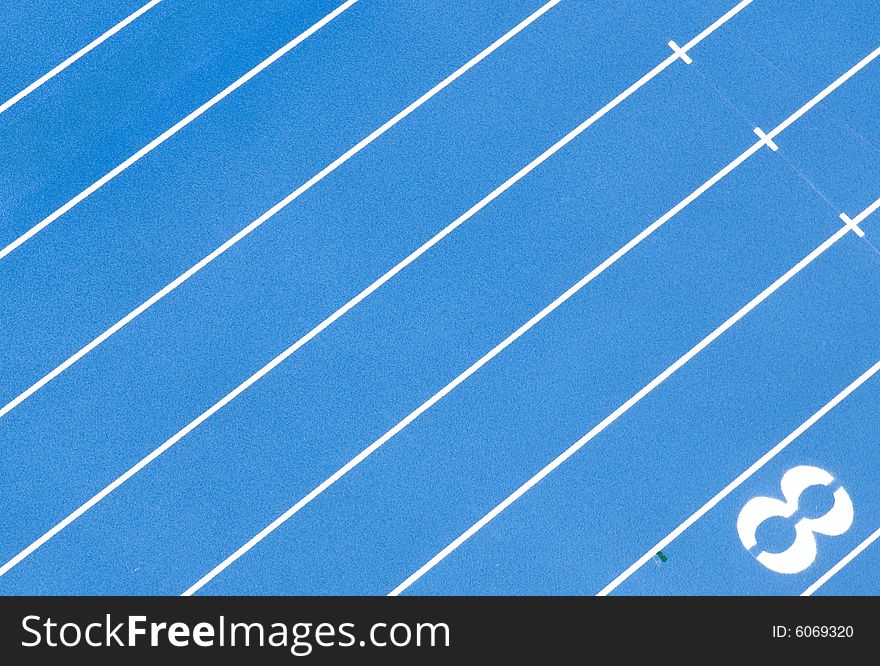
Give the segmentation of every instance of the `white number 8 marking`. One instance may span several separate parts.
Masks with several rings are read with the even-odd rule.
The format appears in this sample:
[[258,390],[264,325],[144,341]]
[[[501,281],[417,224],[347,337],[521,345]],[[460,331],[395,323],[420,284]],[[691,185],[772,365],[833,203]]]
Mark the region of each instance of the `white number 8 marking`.
[[[796,537],[791,546],[783,552],[777,553],[760,552],[756,559],[763,565],[774,572],[786,574],[796,574],[806,569],[816,560],[817,548],[815,534],[838,536],[846,532],[852,524],[854,516],[853,504],[845,489],[841,486],[833,493],[834,505],[825,515],[814,519],[802,518],[795,525]],[[759,526],[768,519],[775,517],[789,518],[798,510],[800,497],[807,488],[818,485],[827,486],[834,481],[834,477],[826,471],[813,466],[797,466],[783,474],[780,485],[785,501],[768,497],[755,497],[746,503],[740,513],[737,522],[737,529],[741,542],[748,551],[757,545],[756,533]]]

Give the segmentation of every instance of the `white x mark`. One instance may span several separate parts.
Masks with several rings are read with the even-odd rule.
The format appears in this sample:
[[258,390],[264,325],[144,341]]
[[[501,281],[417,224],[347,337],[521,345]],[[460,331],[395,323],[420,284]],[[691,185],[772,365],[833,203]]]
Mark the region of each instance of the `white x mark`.
[[753,131],[762,141],[764,145],[767,145],[770,149],[774,151],[778,151],[778,145],[766,134],[759,127],[755,127]]
[[864,237],[864,232],[858,225],[859,223],[850,218],[846,213],[841,213],[839,217],[844,223],[848,227],[853,231],[860,237]]

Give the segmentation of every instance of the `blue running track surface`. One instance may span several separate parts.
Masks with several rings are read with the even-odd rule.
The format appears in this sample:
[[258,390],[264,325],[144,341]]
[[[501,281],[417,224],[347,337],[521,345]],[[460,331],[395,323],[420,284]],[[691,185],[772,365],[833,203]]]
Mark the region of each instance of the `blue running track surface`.
[[[468,0],[464,2],[381,0],[162,0],[0,114],[0,321],[0,594],[801,594],[880,527],[880,8],[874,0],[742,0]],[[0,11],[0,105],[144,5],[137,0],[7,0]],[[815,594],[880,594],[876,543],[815,590]]]

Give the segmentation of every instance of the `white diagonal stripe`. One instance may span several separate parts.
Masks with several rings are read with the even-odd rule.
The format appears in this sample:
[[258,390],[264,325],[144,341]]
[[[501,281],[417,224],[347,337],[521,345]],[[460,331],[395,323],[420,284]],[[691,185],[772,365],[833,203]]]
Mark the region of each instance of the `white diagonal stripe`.
[[222,100],[260,73],[291,50],[304,41],[357,2],[358,0],[347,1],[285,45],[216,95],[168,129],[45,218],[0,250],[0,261],[58,219],[180,131]]
[[0,115],[4,112],[76,62],[161,2],[161,0],[152,0],[134,12],[49,71],[5,102],[0,105]]

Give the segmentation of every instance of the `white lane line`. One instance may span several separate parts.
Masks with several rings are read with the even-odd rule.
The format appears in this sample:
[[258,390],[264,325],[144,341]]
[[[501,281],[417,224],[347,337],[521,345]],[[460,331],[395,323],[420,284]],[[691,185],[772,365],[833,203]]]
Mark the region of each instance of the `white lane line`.
[[151,9],[161,2],[161,0],[152,0],[134,12],[49,71],[5,102],[0,105],[0,115],[83,57],[116,34]]
[[599,596],[605,596],[611,593],[653,557],[656,552],[665,548],[767,464],[847,397],[863,384],[880,371],[880,361],[879,361],[849,385],[808,419],[760,458],[656,544],[656,550],[650,549],[599,592]]
[[227,558],[183,594],[188,597],[220,573],[326,490],[414,421],[500,353],[625,255],[683,209],[757,151],[763,144],[758,142],[729,164],[657,220],[612,254],[583,278],[564,292],[434,395],[381,437],[366,448]]
[[856,216],[852,221],[853,225],[857,226],[861,223],[880,208],[880,197],[869,206],[863,211]]
[[[827,403],[808,419],[760,458],[656,544],[600,591],[598,596],[606,596],[617,588],[653,557],[656,552],[665,548],[755,474],[847,397],[880,370],[880,361],[860,376]],[[854,218],[851,225],[841,228],[846,231],[858,229],[858,225],[880,207],[880,197]]]
[[23,234],[0,250],[1,260],[116,177],[202,115],[211,108],[242,86],[341,14],[355,4],[358,0],[347,1],[250,70],[245,74],[143,147]]
[[[0,576],[2,576],[149,464],[203,422],[327,328],[475,214],[562,148],[674,62],[679,57],[672,53],[663,61],[528,164],[457,219],[387,272],[310,331],[177,433],[61,521],[0,568]],[[540,9],[478,56],[474,61],[482,58],[559,2],[554,0]],[[446,80],[452,80],[465,71],[463,67]],[[745,7],[751,0],[743,0],[735,9]],[[732,9],[724,16],[731,17],[737,12]],[[701,35],[700,40],[710,33],[707,28]],[[712,24],[717,27],[723,24],[720,20]]]
[[868,537],[805,590],[800,596],[811,596],[820,588],[865,550],[880,538],[880,529],[878,529]]
[[742,0],[695,36],[682,47],[682,52],[688,52],[695,46],[704,40],[719,28],[729,21],[752,2],[752,0]]
[[[0,407],[0,419],[175,290],[282,210],[435,96],[538,19],[562,0],[551,0],[482,51],[323,168],[292,192],[183,273],[6,404]],[[438,234],[404,262],[409,263],[469,218],[534,168],[541,162],[569,142],[586,127],[584,126],[565,138]],[[335,321],[342,313],[338,311],[331,316]],[[399,265],[391,271],[396,273],[405,266]],[[355,298],[359,301],[369,294],[363,293]],[[373,284],[367,290],[375,290],[379,285]],[[384,283],[390,276],[379,279]]]
[[[598,113],[564,137],[436,235],[413,252],[358,294],[178,432],[62,520],[0,568],[0,577],[6,573],[157,458],[190,432],[309,342],[471,217],[572,140],[600,117]],[[258,219],[146,302],[78,353],[2,409],[0,415],[5,414],[26,398],[166,295],[305,191],[464,73],[537,19],[562,0],[552,0],[546,4],[482,52],[349,150]],[[611,106],[606,104],[601,114],[607,113]],[[624,98],[619,95],[616,104]]]
[[[776,280],[636,393],[562,453],[544,467],[407,578],[391,592],[389,596],[397,596],[421,578],[531,489],[550,474],[691,360],[825,252],[850,231],[850,227],[842,227]],[[663,547],[659,547],[649,552],[651,557]]]
[[[376,441],[362,451],[235,551],[184,592],[182,596],[191,596],[250,550],[372,454],[501,352],[637,245],[759,149],[763,144],[758,142],[665,214],[609,257],[587,275],[534,316]],[[681,56],[674,53],[588,119],[569,134],[572,138],[588,127]],[[712,30],[704,30],[699,38],[688,43],[695,45],[753,1],[743,0],[714,24]],[[536,161],[543,161],[543,154]]]
[[770,132],[767,136],[771,140],[776,138],[777,136],[837,89],[880,55],[880,47],[878,47],[849,69],[845,74],[834,81],[806,104]]

